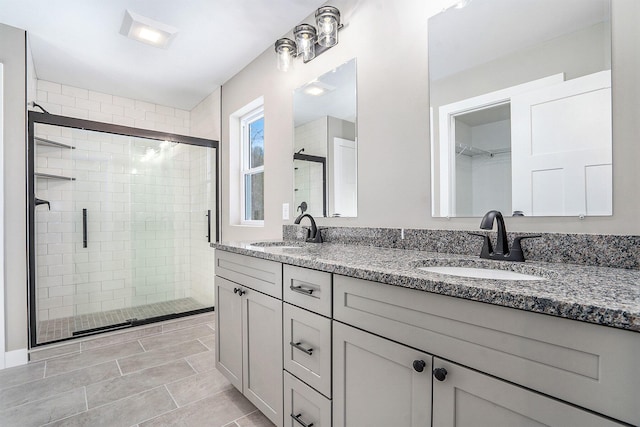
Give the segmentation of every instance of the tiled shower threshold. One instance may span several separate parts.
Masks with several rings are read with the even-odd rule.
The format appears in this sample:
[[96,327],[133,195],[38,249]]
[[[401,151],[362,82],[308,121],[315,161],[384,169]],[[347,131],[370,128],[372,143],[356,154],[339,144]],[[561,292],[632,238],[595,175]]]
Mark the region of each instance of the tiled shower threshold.
[[72,338],[76,332],[102,328],[127,322],[132,319],[140,320],[165,316],[179,313],[183,313],[208,308],[191,297],[175,300],[155,303],[126,308],[54,319],[39,322],[38,329],[37,343],[42,344]]

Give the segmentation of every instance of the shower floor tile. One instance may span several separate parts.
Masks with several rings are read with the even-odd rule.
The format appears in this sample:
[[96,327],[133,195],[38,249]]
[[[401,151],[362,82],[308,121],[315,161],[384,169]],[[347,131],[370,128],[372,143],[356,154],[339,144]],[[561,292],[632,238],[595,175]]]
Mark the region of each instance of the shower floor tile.
[[43,343],[72,337],[74,332],[90,329],[103,327],[126,322],[132,319],[144,319],[202,309],[208,307],[191,298],[185,298],[169,301],[149,304],[123,309],[118,309],[101,312],[80,315],[38,322],[38,332],[37,343]]

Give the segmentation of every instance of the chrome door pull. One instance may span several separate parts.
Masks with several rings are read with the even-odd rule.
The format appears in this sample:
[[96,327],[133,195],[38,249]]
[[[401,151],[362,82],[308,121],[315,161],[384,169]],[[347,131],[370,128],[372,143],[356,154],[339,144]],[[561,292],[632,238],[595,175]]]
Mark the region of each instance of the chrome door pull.
[[293,347],[309,355],[312,355],[313,349],[314,348],[308,348],[308,349],[301,346],[301,342],[294,343],[292,340],[289,344]]

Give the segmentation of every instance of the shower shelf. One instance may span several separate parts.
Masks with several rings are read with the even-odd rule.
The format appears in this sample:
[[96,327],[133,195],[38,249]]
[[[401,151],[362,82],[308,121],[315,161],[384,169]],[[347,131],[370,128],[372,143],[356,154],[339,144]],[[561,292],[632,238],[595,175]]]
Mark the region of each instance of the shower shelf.
[[34,137],[34,139],[38,145],[44,145],[70,149],[77,149],[75,148],[77,147],[66,144],[54,141],[39,137]]
[[75,179],[76,178],[66,176],[56,175],[51,174],[39,173],[35,172],[37,173],[34,173],[35,177],[39,178],[48,179],[54,179],[63,180],[74,181]]

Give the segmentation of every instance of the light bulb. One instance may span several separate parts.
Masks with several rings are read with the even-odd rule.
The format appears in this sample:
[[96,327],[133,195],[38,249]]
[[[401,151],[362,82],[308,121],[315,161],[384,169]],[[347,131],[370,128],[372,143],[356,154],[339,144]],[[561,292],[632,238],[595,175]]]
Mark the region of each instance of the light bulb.
[[318,44],[325,47],[332,47],[338,43],[338,30],[340,17],[340,13],[337,8],[330,6],[320,7],[316,12],[316,23],[319,29],[318,40]]

